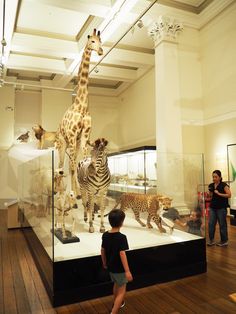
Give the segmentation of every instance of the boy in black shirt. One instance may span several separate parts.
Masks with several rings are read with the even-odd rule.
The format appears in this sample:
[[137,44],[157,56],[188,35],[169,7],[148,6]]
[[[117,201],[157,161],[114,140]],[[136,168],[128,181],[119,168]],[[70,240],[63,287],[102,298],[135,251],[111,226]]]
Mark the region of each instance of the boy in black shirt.
[[120,229],[122,226],[125,218],[125,214],[122,210],[118,209],[113,209],[109,214],[108,218],[112,229],[104,233],[102,237],[102,242],[101,255],[102,259],[103,267],[109,271],[111,279],[114,283],[113,289],[114,301],[112,310],[112,314],[118,313],[119,309],[124,306],[124,298],[126,291],[126,285],[128,281],[134,280],[130,271],[125,251],[129,249],[127,239],[124,234],[120,233]]

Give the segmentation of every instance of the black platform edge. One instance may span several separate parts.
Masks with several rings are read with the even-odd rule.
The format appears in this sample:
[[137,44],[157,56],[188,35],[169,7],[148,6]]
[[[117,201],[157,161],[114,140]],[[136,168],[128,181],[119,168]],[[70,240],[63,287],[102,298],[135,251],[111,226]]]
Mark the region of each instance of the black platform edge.
[[[127,285],[127,290],[132,290],[156,284],[179,279],[189,276],[200,274],[207,271],[206,254],[206,240],[200,237],[199,239],[177,243],[147,248],[128,251],[127,254],[130,266],[135,280]],[[108,272],[103,269],[100,256],[89,257],[64,261],[54,263],[54,300],[53,305],[57,306],[105,296],[112,294],[112,284],[110,280]]]
[[[150,286],[157,284],[171,281],[175,280],[204,273],[207,271],[207,266],[206,262],[202,262],[183,268],[185,269],[173,269],[154,274],[147,274],[142,276],[140,275],[138,276],[134,274],[134,281],[127,284],[127,291],[130,291]],[[112,290],[113,284],[110,280],[108,282],[99,284],[95,284],[92,286],[87,286],[79,288],[66,291],[55,291],[53,306],[55,307],[68,304],[80,302],[91,299],[107,296],[112,294]]]
[[38,238],[32,228],[33,227],[22,227],[21,229],[23,233],[34,260],[40,275],[45,287],[52,304],[53,304],[54,300],[53,285],[53,263],[51,259],[48,255]]

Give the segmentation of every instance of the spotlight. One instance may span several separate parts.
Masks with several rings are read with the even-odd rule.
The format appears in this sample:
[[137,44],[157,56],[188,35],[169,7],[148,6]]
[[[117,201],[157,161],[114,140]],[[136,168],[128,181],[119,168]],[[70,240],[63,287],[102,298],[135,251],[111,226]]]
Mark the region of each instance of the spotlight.
[[6,46],[7,44],[6,40],[5,39],[4,37],[1,42],[2,46]]
[[144,27],[143,21],[140,19],[137,23],[137,25],[140,29]]

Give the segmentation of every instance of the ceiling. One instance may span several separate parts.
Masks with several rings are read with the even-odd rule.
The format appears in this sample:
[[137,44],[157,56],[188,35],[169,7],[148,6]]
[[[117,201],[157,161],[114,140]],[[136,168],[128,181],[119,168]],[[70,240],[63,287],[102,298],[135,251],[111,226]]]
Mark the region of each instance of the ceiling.
[[[47,88],[68,89],[72,90],[76,87],[78,67],[81,61],[81,53],[86,43],[87,35],[91,33],[94,28],[100,29],[104,52],[102,57],[92,54],[91,58],[89,87],[92,94],[98,94],[116,96],[138,79],[154,66],[154,55],[153,42],[147,34],[147,29],[150,24],[155,21],[160,14],[170,14],[177,17],[184,25],[199,28],[234,0],[158,0],[155,4],[150,0],[38,0],[5,0],[5,21],[3,18],[3,6],[4,0],[0,0],[0,21],[4,20],[4,34],[7,44],[4,48],[3,62],[4,66],[4,79],[5,83],[13,84],[18,88],[36,89]],[[3,25],[0,25],[1,35],[3,31]],[[142,14],[147,10],[146,14]]]

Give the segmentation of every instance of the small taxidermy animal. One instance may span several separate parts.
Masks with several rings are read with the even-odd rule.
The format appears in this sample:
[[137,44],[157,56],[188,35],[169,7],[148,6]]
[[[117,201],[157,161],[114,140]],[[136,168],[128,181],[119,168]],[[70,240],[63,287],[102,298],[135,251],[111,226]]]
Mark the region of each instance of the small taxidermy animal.
[[17,139],[18,140],[21,142],[27,142],[29,138],[29,131],[27,131],[27,132],[19,136]]
[[36,140],[37,138],[38,140],[38,149],[42,149],[45,141],[48,141],[53,143],[53,146],[55,141],[56,132],[47,132],[46,129],[45,131],[41,125],[36,125],[32,127],[32,128],[35,133]]

